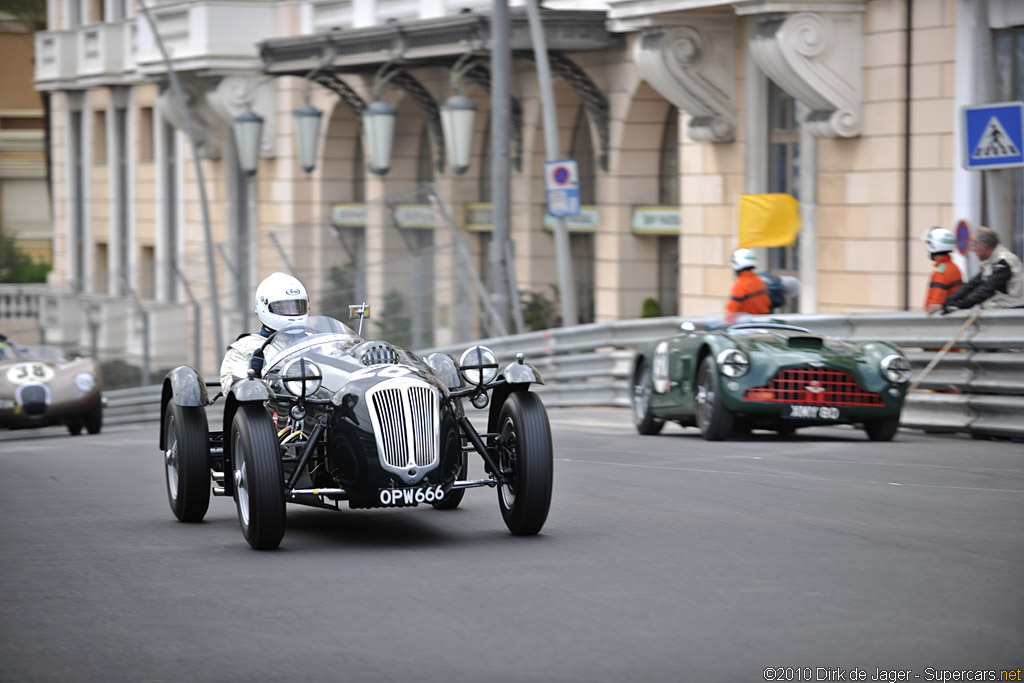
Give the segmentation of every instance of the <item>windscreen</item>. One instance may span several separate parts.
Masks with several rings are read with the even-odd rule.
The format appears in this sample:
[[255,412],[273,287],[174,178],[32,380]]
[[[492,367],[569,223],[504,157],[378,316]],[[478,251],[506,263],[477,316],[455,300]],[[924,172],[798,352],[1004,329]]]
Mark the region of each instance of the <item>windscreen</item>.
[[351,328],[337,320],[323,316],[310,316],[305,323],[288,326],[276,332],[264,351],[268,369],[291,354],[309,351],[334,356],[362,340]]

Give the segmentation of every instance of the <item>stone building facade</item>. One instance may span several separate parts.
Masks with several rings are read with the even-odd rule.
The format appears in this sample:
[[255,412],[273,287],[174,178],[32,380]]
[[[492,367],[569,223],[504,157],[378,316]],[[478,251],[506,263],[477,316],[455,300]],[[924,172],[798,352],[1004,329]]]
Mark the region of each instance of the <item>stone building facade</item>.
[[[490,3],[431,0],[169,1],[147,3],[181,81],[205,179],[213,244],[207,247],[193,154],[150,24],[129,0],[50,0],[49,30],[37,35],[36,87],[51,93],[55,266],[50,285],[67,293],[69,311],[90,309],[104,323],[144,310],[161,359],[191,360],[187,340],[200,310],[203,366],[209,371],[220,356],[211,339],[208,253],[213,253],[225,340],[254,325],[249,298],[260,278],[275,270],[291,270],[308,284],[316,307],[341,288],[376,304],[381,318],[402,309],[418,332],[405,341],[419,348],[465,340],[489,332],[480,311],[461,318],[473,273],[487,283],[490,245],[489,83]],[[609,0],[581,12],[564,10],[553,0],[543,15],[554,67],[561,153],[579,160],[584,213],[569,225],[580,322],[638,318],[644,298],[654,297],[665,314],[700,316],[722,312],[732,277],[727,258],[737,239],[737,198],[741,193],[789,192],[801,200],[804,225],[798,246],[763,251],[764,266],[801,277],[804,290],[791,307],[804,313],[918,309],[924,300],[929,264],[919,237],[932,225],[991,224],[1020,254],[1022,227],[1021,171],[1004,171],[986,178],[962,168],[958,108],[979,102],[1024,99],[1024,5],[1010,0],[731,0]],[[553,231],[545,225],[541,109],[524,12],[512,3],[511,236],[516,287],[549,296],[558,280]],[[463,77],[463,93],[479,106],[470,169],[457,175],[444,160],[436,108],[452,94],[451,67],[469,51],[479,62]],[[378,94],[398,110],[392,164],[384,176],[368,171],[366,143],[358,114]],[[233,120],[249,108],[264,118],[259,171],[249,179],[239,170]],[[315,169],[308,174],[299,167],[292,112],[307,101],[324,113]],[[130,325],[100,346],[110,353],[140,336]],[[81,334],[65,319],[50,340],[71,345]],[[453,222],[448,226],[429,204],[429,186]],[[382,66],[402,74],[379,84]]]

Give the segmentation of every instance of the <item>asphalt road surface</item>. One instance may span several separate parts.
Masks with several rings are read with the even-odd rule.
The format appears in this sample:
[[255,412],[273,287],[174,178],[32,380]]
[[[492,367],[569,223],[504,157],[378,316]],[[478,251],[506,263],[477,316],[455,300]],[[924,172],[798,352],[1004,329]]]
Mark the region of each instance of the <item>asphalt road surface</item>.
[[788,439],[764,432],[722,443],[706,443],[693,431],[671,426],[659,437],[639,437],[632,428],[628,410],[551,409],[556,457],[554,498],[547,524],[538,537],[516,538],[506,533],[492,489],[469,490],[459,510],[328,511],[289,506],[286,536],[279,551],[255,552],[243,541],[232,500],[214,497],[204,524],[178,524],[168,508],[155,424],[113,427],[96,436],[70,437],[58,430],[4,433],[0,441],[0,681],[242,682],[317,681],[432,683],[759,681],[769,680],[1000,680],[1001,671],[1024,668],[1024,445],[902,432],[892,444],[873,444],[851,428],[812,429]]

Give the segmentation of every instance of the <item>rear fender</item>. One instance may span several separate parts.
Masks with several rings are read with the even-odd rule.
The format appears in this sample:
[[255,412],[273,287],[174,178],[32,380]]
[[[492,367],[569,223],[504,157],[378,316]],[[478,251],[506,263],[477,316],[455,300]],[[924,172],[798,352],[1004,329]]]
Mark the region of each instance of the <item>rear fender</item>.
[[164,423],[168,404],[172,401],[179,406],[196,407],[202,407],[209,404],[208,393],[204,381],[196,370],[188,366],[180,366],[171,370],[164,379],[161,400],[160,430],[159,445],[161,450],[166,449],[166,437]]

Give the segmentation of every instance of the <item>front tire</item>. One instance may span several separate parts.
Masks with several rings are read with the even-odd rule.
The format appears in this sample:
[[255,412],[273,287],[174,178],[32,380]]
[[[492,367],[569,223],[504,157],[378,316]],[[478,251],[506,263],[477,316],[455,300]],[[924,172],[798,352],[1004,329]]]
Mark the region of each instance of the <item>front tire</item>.
[[899,417],[875,420],[864,423],[864,430],[870,441],[892,441],[898,431],[899,425]]
[[637,430],[641,435],[658,435],[664,427],[664,420],[656,419],[651,410],[651,373],[646,363],[641,363],[634,376],[633,407],[634,422]]
[[171,510],[180,522],[195,523],[202,521],[208,509],[211,489],[208,456],[208,424],[204,410],[200,407],[179,406],[172,401],[167,406],[164,422],[165,444],[167,448],[164,452],[166,487]]
[[545,523],[551,500],[553,473],[553,455],[549,420],[542,402],[536,394],[524,390],[511,393],[501,409],[499,417],[499,435],[497,440],[498,464],[505,476],[506,483],[498,487],[498,500],[503,519],[512,535],[533,535],[538,533]]
[[720,389],[718,373],[714,358],[708,354],[701,363],[697,376],[696,421],[703,437],[709,441],[724,440],[730,433],[734,424],[734,414],[724,405]]
[[237,410],[232,423],[231,436],[232,472],[234,479],[234,496],[240,524],[244,537],[253,549],[264,550],[278,548],[285,532],[285,505],[283,471],[278,441],[270,418],[260,404],[242,404]]

